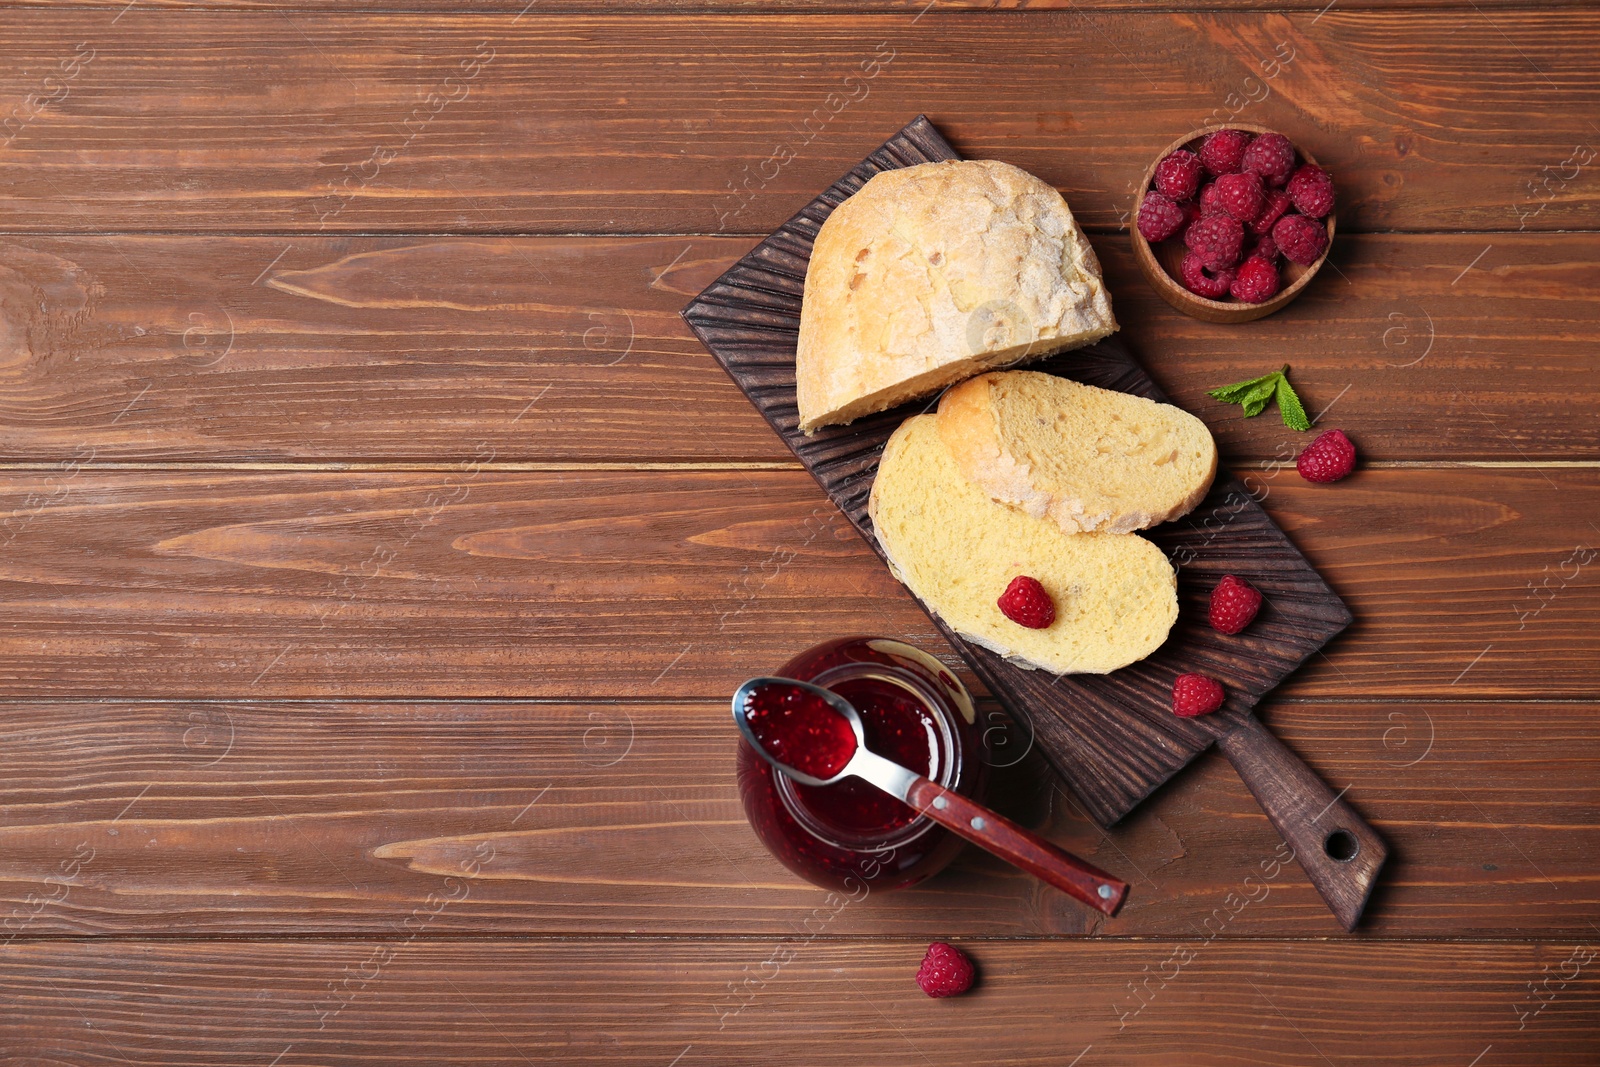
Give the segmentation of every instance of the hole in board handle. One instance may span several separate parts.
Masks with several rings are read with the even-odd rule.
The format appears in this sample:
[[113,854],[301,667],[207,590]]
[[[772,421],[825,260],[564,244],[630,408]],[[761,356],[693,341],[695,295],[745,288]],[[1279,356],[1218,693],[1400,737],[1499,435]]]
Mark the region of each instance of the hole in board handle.
[[1326,855],[1337,862],[1347,862],[1355,858],[1359,851],[1359,842],[1350,832],[1341,829],[1330,832],[1322,843]]

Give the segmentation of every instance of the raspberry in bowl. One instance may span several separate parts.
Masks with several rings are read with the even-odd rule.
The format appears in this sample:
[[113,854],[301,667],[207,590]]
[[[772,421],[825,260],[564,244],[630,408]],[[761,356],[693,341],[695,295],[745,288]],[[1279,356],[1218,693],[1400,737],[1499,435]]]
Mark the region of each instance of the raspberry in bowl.
[[1335,230],[1333,178],[1304,150],[1281,134],[1261,126],[1238,124],[1193,132],[1170,145],[1147,169],[1136,204],[1131,228],[1136,260],[1147,281],[1169,304],[1191,316],[1210,322],[1245,322],[1273,313],[1301,293],[1326,259]]
[[[737,774],[742,802],[749,822],[766,848],[793,872],[815,884],[856,898],[917,883],[945,867],[963,847],[963,840],[863,779],[851,777],[832,785],[813,787],[787,778],[741,739],[737,756]],[[800,654],[776,672],[779,676],[810,682],[843,695],[860,713],[868,748],[969,798],[981,801],[988,767],[980,757],[982,734],[970,694],[952,672],[930,655],[902,642],[882,638],[858,637],[825,642]]]

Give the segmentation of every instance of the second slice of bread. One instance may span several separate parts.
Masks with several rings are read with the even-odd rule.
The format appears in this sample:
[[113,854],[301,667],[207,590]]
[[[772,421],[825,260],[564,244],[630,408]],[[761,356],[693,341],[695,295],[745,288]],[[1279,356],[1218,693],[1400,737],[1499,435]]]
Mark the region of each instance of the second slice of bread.
[[[1135,534],[1066,534],[1053,523],[996,502],[964,477],[940,436],[936,415],[921,415],[905,421],[886,444],[868,505],[875,532],[896,576],[955,631],[1021,665],[1062,673],[1106,673],[1148,656],[1163,643],[1177,617],[1176,578],[1170,563],[1157,547]],[[1046,629],[1028,629],[1003,616],[996,601],[1018,574],[1038,579],[1056,603],[1056,620]]]
[[941,436],[964,474],[996,500],[1010,504],[1035,517],[1048,517],[1067,533],[1093,531],[1123,533],[1147,528],[1186,514],[1206,496],[1218,465],[1215,445],[1203,421],[1180,409],[1141,397],[1085,385],[1046,373],[1020,371],[979,375],[949,390],[940,401],[937,418]]

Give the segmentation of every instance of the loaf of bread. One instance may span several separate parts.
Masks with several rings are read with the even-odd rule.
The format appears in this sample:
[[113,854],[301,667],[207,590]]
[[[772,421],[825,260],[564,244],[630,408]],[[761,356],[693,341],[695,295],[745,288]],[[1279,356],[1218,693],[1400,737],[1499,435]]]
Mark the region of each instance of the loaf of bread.
[[[903,422],[885,447],[868,505],[875,533],[897,578],[959,634],[1022,665],[1060,673],[1106,673],[1146,657],[1163,643],[1177,616],[1176,579],[1170,563],[1157,547],[1135,534],[1066,534],[1055,524],[995,501],[963,475],[941,438],[936,415],[920,415]],[[1036,578],[1055,601],[1056,620],[1045,629],[1029,629],[1010,620],[998,609],[997,600],[1017,574]]]
[[1096,257],[1058,191],[1027,172],[998,161],[949,161],[880,172],[829,215],[816,238],[805,281],[796,366],[798,404],[802,431],[843,423],[937,391],[974,374],[1091,343],[1117,330]]
[[1185,515],[1205,497],[1216,474],[1217,456],[1213,440],[1203,421],[1174,406],[1037,372],[1017,371],[983,374],[946,391],[938,407],[938,425],[944,441],[964,474],[993,498],[1021,509],[1033,517],[1048,517],[1067,532],[1100,531],[1125,534]]

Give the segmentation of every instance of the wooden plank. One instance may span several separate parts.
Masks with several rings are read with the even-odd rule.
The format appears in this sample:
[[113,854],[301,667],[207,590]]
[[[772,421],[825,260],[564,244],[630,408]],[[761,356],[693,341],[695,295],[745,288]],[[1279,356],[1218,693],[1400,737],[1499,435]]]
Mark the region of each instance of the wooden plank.
[[[488,472],[466,463],[443,474],[102,473],[67,467],[0,478],[0,588],[11,625],[0,636],[0,679],[13,697],[245,698],[717,697],[819,639],[875,631],[943,650],[931,623],[802,471]],[[1287,684],[1292,695],[1340,697],[1595,697],[1591,644],[1600,601],[1595,569],[1597,470],[1366,469],[1334,487],[1308,485],[1291,471],[1252,475],[1247,483],[1355,613],[1356,624]]]
[[[1069,1062],[1320,1065],[1370,1057],[1376,1045],[1390,1065],[1495,1064],[1552,1067],[1592,1063],[1597,1003],[1593,942],[1544,944],[1249,944],[976,942],[970,946],[982,969],[981,987],[960,1001],[930,1001],[912,982],[925,946],[919,941],[836,942],[795,932],[787,941],[432,941],[13,944],[0,962],[0,991],[18,1010],[7,1041],[18,1053],[73,1062],[302,1065],[363,1060],[483,1065],[735,1062],[1063,1064]],[[1132,1016],[1139,988],[1151,991],[1143,1010]]]
[[[654,11],[683,14],[764,13],[779,11],[820,15],[879,13],[967,12],[971,13],[1068,10],[1140,11],[1150,6],[1129,0],[880,0],[848,4],[834,0],[656,0],[651,6]],[[526,14],[529,0],[475,0],[469,6],[447,0],[209,0],[140,0],[140,7],[188,10],[246,10],[329,11],[383,14],[404,13],[489,13]],[[1315,13],[1327,6],[1324,0],[1209,0],[1201,3],[1163,5],[1176,10],[1307,11]],[[626,0],[538,0],[537,14],[605,14],[632,10]],[[1342,0],[1340,10],[1404,8],[1443,8],[1471,10],[1462,0]],[[59,0],[55,7],[119,9],[127,0]],[[1526,0],[1481,0],[1479,6],[1489,9],[1526,6]],[[0,6],[24,6],[19,2]]]
[[[722,702],[694,703],[273,705],[176,702],[12,705],[5,708],[0,777],[0,939],[170,932],[214,936],[393,933],[395,920],[476,857],[483,868],[470,891],[428,921],[430,934],[783,934],[825,898],[766,854],[745,824],[733,770],[734,737]],[[1589,937],[1600,894],[1591,858],[1600,852],[1600,716],[1594,703],[1295,703],[1274,707],[1270,723],[1381,827],[1399,854],[1361,928],[1366,937]],[[1211,937],[1324,937],[1338,932],[1327,910],[1238,779],[1219,757],[1206,757],[1108,834],[1080,815],[1021,730],[988,706],[994,805],[1133,883],[1128,905],[1109,922],[973,848],[925,887],[883,895],[830,921],[828,936],[979,937],[1086,934],[1140,937]]]
[[515,240],[145,237],[26,238],[0,245],[2,306],[17,313],[0,448],[9,459],[124,461],[209,460],[246,461],[344,460],[433,462],[786,460],[790,457],[681,322],[684,286],[709,281],[707,254],[719,272],[748,239],[712,240],[704,253],[685,238],[552,238]]
[[[28,462],[343,461],[421,463],[622,461],[789,461],[792,457],[684,326],[676,312],[754,243],[750,238],[29,237],[0,241],[0,303],[18,324],[5,360],[6,396],[0,403],[0,457]],[[1373,460],[1590,460],[1600,451],[1600,424],[1570,413],[1600,407],[1600,378],[1590,340],[1600,328],[1594,302],[1570,298],[1600,286],[1600,245],[1588,234],[1340,236],[1332,270],[1286,311],[1244,327],[1218,327],[1184,317],[1156,298],[1134,268],[1125,237],[1095,237],[1127,343],[1174,401],[1208,420],[1224,452],[1243,468],[1293,455],[1301,439],[1270,414],[1248,421],[1204,392],[1291,361],[1294,379],[1314,413],[1331,404],[1326,424],[1343,427]]]
[[1437,12],[1154,13],[1110,21],[1067,10],[978,19],[965,13],[748,17],[387,15],[380,21],[317,12],[265,19],[245,12],[161,10],[137,4],[129,10],[15,10],[7,14],[0,100],[13,100],[0,176],[11,193],[6,224],[14,231],[353,232],[767,232],[918,112],[929,114],[966,157],[1005,157],[1062,188],[1080,216],[1094,227],[1120,227],[1150,156],[1179,132],[1234,117],[1284,128],[1326,162],[1342,188],[1341,229],[1600,229],[1589,116],[1600,102],[1587,57],[1600,36],[1600,12],[1461,11],[1444,34]]

